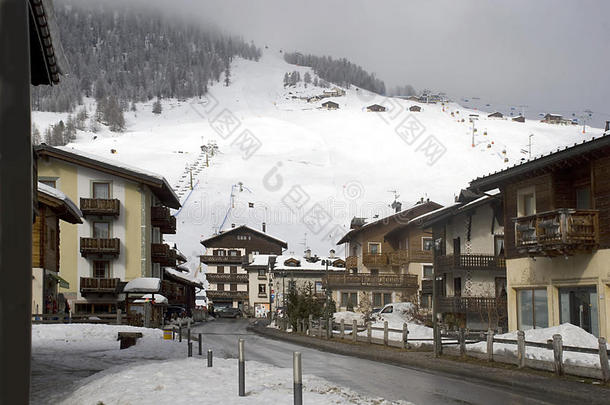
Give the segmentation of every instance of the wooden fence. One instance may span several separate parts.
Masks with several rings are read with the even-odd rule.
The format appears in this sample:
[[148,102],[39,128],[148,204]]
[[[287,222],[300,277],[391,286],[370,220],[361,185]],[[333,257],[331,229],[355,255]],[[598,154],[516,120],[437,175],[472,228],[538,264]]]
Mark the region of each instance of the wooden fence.
[[129,324],[130,319],[118,309],[117,313],[107,314],[67,314],[63,313],[49,314],[32,314],[32,324],[46,324],[69,323],[87,323],[110,324],[114,324],[125,325]]

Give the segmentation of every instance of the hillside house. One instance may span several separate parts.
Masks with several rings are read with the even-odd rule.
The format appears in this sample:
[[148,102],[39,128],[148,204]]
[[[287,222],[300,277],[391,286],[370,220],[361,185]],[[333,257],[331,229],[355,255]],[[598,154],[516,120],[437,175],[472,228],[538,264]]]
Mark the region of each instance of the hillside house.
[[374,105],[369,105],[367,108],[367,112],[385,112],[387,108],[378,104],[372,104]]
[[441,207],[438,203],[423,200],[410,208],[402,211],[400,204],[396,205],[396,213],[392,215],[360,226],[361,221],[353,220],[349,232],[338,241],[338,245],[347,243],[346,269],[343,273],[331,274],[326,279],[326,284],[331,288],[338,307],[345,309],[349,299],[353,306],[363,313],[392,302],[417,300],[421,279],[431,271],[433,259],[431,231],[427,229],[423,230],[409,225],[409,221],[418,216]]
[[61,259],[62,277],[69,282],[69,288],[60,290],[69,301],[73,310],[78,313],[113,313],[118,308],[124,309],[124,295],[121,290],[127,281],[142,277],[163,278],[162,268],[177,266],[177,251],[163,242],[163,235],[176,233],[176,220],[170,213],[170,208],[180,208],[179,200],[167,182],[163,177],[72,149],[51,147],[43,144],[36,148],[38,159],[38,177],[40,182],[60,190],[74,201],[78,201],[85,220],[82,224],[61,223]]
[[503,118],[503,114],[500,112],[496,112],[498,111],[494,112],[488,115],[488,118]]
[[339,104],[335,102],[331,101],[327,101],[322,104],[322,108],[329,110],[334,110],[339,109]]
[[547,113],[541,121],[542,122],[552,124],[560,124],[564,121],[561,115],[557,114],[553,114]]
[[409,107],[409,111],[414,112],[421,112],[421,107],[416,105],[411,105],[413,106]]
[[505,251],[507,271],[508,318],[510,330],[540,328],[570,322],[597,336],[608,336],[610,332],[610,275],[607,264],[610,260],[610,136],[605,136],[570,147],[472,181],[469,187],[479,193],[498,188],[502,191],[505,232]]
[[82,224],[82,214],[76,205],[63,193],[42,183],[38,183],[37,194],[37,213],[32,231],[32,312],[35,314],[64,312],[65,304],[58,297],[58,285],[65,289],[69,287],[69,282],[60,276],[60,220],[72,224]]
[[[272,255],[279,256],[287,246],[285,242],[266,233],[266,226],[263,222],[262,232],[244,225],[235,227],[206,239],[200,242],[205,248],[205,253],[200,258],[202,264],[207,264],[206,275],[208,286],[206,293],[208,300],[212,302],[215,307],[228,307],[239,308],[247,313],[252,311],[250,296],[255,293],[250,290],[248,268],[250,255]],[[252,304],[259,303],[253,300]]]
[[511,119],[513,120],[511,121],[523,123],[525,122],[525,117],[521,115],[518,116]]
[[333,87],[332,89],[323,91],[323,95],[326,97],[338,97],[343,96],[346,94],[345,90],[342,89],[338,87]]

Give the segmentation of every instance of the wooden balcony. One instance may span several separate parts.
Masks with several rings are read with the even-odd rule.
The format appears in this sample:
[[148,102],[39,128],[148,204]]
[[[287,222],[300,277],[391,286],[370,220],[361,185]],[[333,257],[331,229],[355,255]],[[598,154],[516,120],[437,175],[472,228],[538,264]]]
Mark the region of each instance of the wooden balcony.
[[393,274],[383,275],[355,274],[343,274],[330,274],[323,277],[324,284],[333,289],[350,288],[360,288],[365,289],[369,288],[390,289],[418,289],[418,279],[416,275],[397,275]]
[[120,282],[120,278],[92,278],[80,277],[80,292],[84,295],[92,293],[99,294],[118,294],[119,290]]
[[445,272],[453,270],[506,270],[506,262],[504,257],[491,255],[477,254],[472,254],[468,255],[446,255],[437,257],[435,263],[439,272]]
[[349,269],[357,268],[358,257],[356,256],[348,256],[346,259],[346,268]]
[[161,233],[166,234],[176,234],[176,218],[170,215],[170,208],[164,207],[151,207],[151,225],[160,228]]
[[409,252],[410,251],[401,249],[390,253],[388,253],[388,256],[389,264],[393,266],[397,266],[404,265],[409,263]]
[[472,313],[484,315],[492,314],[502,316],[506,316],[507,312],[507,304],[506,299],[489,297],[438,297],[438,311],[442,313]]
[[235,256],[225,255],[221,256],[213,255],[204,255],[200,256],[201,263],[210,264],[242,264],[247,257],[248,256]]
[[206,273],[206,278],[208,282],[215,283],[246,283],[249,281],[248,274],[226,273]]
[[[433,292],[433,280],[429,279],[424,279],[426,280],[422,280],[421,290],[422,294],[432,294]],[[443,295],[444,291],[445,285],[443,280],[438,280],[436,281],[437,293],[439,295]]]
[[169,245],[161,243],[151,243],[151,260],[156,263],[158,263],[162,266],[171,267],[175,267],[177,259],[177,252],[169,247]]
[[590,252],[597,247],[599,240],[599,212],[595,210],[559,209],[515,219],[515,246],[519,253],[526,253],[533,256],[546,256],[571,255],[581,252]]
[[80,251],[82,256],[93,255],[111,255],[118,256],[120,253],[120,239],[116,238],[92,238],[80,237]]
[[213,300],[216,299],[228,299],[243,300],[247,300],[249,296],[247,291],[220,291],[206,290],[206,294],[208,298]]
[[80,210],[84,216],[90,215],[109,216],[120,216],[120,201],[117,199],[109,199],[87,198],[80,198]]
[[364,254],[363,257],[363,264],[366,266],[384,266],[388,265],[388,256],[385,254],[380,254]]

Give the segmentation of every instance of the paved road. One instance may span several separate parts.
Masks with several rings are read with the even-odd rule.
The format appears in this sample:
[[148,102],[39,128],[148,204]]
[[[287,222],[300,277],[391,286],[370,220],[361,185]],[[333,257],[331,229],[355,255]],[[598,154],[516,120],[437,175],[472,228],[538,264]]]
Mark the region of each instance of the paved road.
[[220,356],[226,358],[237,357],[237,340],[241,337],[246,339],[246,359],[263,362],[282,367],[292,367],[292,351],[302,352],[303,373],[316,375],[337,384],[348,387],[357,392],[372,397],[380,397],[390,400],[406,400],[419,405],[450,404],[490,404],[497,405],[546,404],[550,403],[533,397],[531,393],[524,393],[514,389],[491,385],[487,382],[469,381],[461,378],[409,368],[395,366],[358,358],[334,354],[260,336],[247,331],[248,320],[239,320],[220,319],[197,326],[193,333],[203,333],[203,349],[213,348],[215,357]]

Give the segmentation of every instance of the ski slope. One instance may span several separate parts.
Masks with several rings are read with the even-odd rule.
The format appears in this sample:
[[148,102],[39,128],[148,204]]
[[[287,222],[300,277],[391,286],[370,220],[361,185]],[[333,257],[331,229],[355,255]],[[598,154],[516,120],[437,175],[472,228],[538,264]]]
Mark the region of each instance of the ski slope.
[[[217,231],[246,223],[260,230],[262,222],[266,222],[268,233],[288,242],[290,252],[299,254],[308,246],[315,254],[324,255],[333,247],[342,255],[344,250],[335,246],[353,216],[373,217],[391,214],[392,190],[397,190],[404,209],[423,197],[444,204],[452,202],[455,195],[474,178],[520,162],[532,133],[533,154],[537,155],[602,134],[602,130],[588,127],[585,135],[580,126],[557,126],[529,120],[522,124],[507,119],[488,119],[486,113],[466,109],[455,103],[422,106],[420,113],[407,111],[415,102],[374,95],[352,86],[345,96],[330,98],[341,106],[333,111],[318,109],[324,100],[310,103],[298,97],[321,94],[323,90],[312,85],[283,88],[283,74],[297,69],[302,76],[311,69],[287,64],[279,51],[267,49],[259,62],[237,59],[232,63],[231,83],[227,88],[222,82],[211,86],[207,98],[190,100],[163,100],[163,112],[159,115],[152,114],[152,102],[138,104],[136,112],[126,112],[127,130],[123,133],[112,133],[104,127],[97,134],[79,131],[76,141],[68,146],[122,162],[164,175],[182,199],[183,207],[177,214],[177,235],[166,235],[189,257],[189,267],[194,270],[199,266],[198,257],[203,252],[199,241]],[[32,118],[42,132],[47,126],[66,118],[66,114],[35,112]],[[218,153],[207,157],[200,147],[211,142],[217,143]],[[385,105],[389,110],[381,113],[366,112],[365,107],[374,103]],[[469,114],[479,114],[473,143]],[[88,100],[90,112],[94,109]]]

